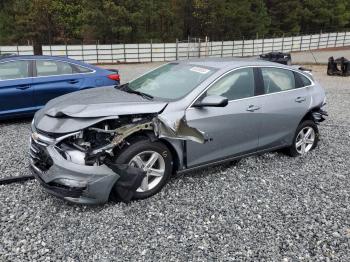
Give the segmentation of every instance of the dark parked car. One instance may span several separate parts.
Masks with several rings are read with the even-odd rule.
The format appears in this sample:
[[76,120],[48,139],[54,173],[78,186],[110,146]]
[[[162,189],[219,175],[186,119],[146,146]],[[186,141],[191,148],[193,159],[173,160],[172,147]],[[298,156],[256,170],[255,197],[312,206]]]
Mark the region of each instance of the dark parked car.
[[291,56],[289,53],[275,52],[271,52],[269,53],[260,55],[260,58],[264,60],[281,64],[287,65],[291,65]]
[[325,93],[321,86],[308,74],[291,67],[265,61],[214,59],[203,59],[172,62],[156,69],[118,88],[108,87],[78,92],[59,97],[51,101],[41,110],[36,113],[33,121],[30,154],[33,173],[46,190],[52,194],[76,203],[104,203],[112,195],[125,200],[146,198],[160,191],[174,172],[181,172],[268,151],[284,148],[292,157],[306,154],[316,147],[319,135],[317,123],[322,122],[325,113],[322,109],[325,102]]
[[30,115],[44,106],[50,100],[64,94],[80,90],[109,85],[119,85],[119,76],[118,72],[114,72],[97,67],[64,57],[38,56],[6,56],[0,56],[0,119],[9,117]]

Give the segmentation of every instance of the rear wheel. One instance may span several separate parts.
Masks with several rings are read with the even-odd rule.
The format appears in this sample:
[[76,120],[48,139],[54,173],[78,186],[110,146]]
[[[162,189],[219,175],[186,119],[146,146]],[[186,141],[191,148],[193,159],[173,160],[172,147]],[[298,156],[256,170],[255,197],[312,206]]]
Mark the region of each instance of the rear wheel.
[[170,150],[162,143],[158,141],[154,142],[144,139],[133,141],[126,149],[124,149],[119,153],[114,162],[118,164],[128,164],[131,166],[143,169],[146,173],[146,175],[142,182],[140,187],[136,191],[133,198],[136,199],[143,199],[151,196],[159,192],[166,183],[172,172],[172,156]]
[[317,126],[312,120],[306,120],[299,125],[297,129],[293,140],[293,144],[287,149],[287,153],[291,156],[295,157],[296,156],[304,155],[306,154],[317,146],[318,141],[319,133]]

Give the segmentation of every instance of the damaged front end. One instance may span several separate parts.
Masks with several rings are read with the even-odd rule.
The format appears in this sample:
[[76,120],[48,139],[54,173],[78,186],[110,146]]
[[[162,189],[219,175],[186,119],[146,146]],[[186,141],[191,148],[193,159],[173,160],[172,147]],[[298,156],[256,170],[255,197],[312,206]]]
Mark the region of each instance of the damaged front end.
[[312,114],[313,119],[316,124],[318,124],[326,120],[326,118],[324,117],[328,116],[328,113],[324,110],[321,108],[314,110],[311,112]]
[[[125,147],[129,146],[129,138],[142,133],[152,134],[153,137],[190,140],[200,143],[205,143],[204,134],[198,130],[188,126],[184,117],[176,117],[172,120],[164,118],[156,113],[148,114],[130,115],[111,118],[103,118],[90,126],[68,133],[48,133],[36,128],[33,123],[30,149],[31,161],[31,168],[36,178],[49,193],[72,202],[88,204],[104,203],[108,200],[112,189],[118,198],[125,202],[129,202],[140,185],[146,173],[143,169],[115,163],[115,156]],[[57,118],[57,121],[71,121],[75,118]]]

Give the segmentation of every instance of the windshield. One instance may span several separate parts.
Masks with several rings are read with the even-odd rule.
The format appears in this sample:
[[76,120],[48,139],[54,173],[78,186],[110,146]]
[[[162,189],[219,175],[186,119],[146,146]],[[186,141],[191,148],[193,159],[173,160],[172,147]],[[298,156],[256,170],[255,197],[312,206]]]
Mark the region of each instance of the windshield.
[[214,73],[216,70],[212,68],[190,65],[186,64],[170,63],[154,70],[138,78],[129,83],[128,88],[158,98],[170,100],[175,100],[181,98],[189,93],[202,82]]

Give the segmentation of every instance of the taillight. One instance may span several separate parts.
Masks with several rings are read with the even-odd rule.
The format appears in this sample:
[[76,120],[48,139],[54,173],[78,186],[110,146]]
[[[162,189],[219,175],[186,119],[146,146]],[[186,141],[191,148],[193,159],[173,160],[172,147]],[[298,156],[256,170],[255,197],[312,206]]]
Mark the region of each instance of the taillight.
[[118,74],[111,74],[107,76],[109,79],[116,81],[120,81],[120,75]]

